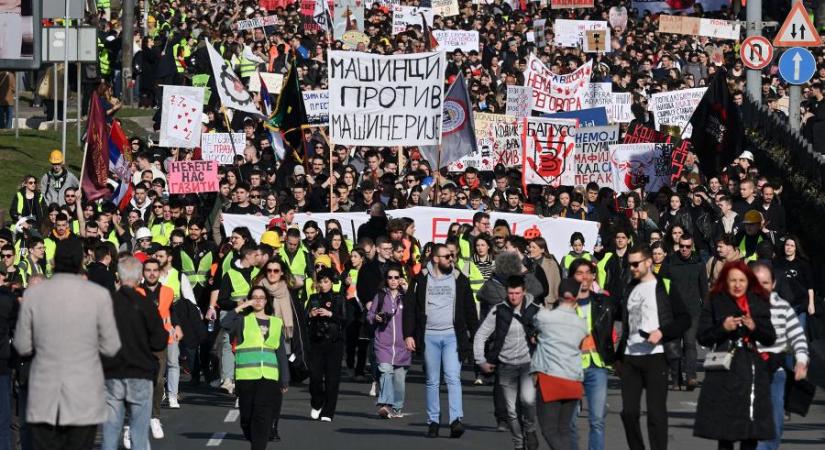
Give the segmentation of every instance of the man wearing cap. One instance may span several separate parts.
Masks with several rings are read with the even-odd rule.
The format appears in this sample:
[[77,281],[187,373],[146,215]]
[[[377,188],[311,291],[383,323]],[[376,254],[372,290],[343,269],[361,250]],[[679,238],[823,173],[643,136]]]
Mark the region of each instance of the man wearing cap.
[[743,228],[745,229],[739,231],[736,237],[736,241],[740,252],[746,262],[757,261],[757,250],[761,242],[766,241],[775,242],[775,236],[773,232],[765,229],[763,216],[759,211],[751,210],[744,213]]
[[79,188],[79,179],[65,168],[63,153],[56,149],[51,151],[49,157],[49,161],[52,166],[51,170],[43,175],[40,180],[40,190],[46,205],[56,203],[61,206],[65,205],[64,193],[69,188]]

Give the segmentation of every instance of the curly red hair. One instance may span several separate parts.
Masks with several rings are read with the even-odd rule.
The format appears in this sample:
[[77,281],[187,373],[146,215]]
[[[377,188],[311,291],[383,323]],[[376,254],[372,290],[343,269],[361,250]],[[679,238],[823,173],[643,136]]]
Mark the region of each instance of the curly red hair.
[[748,281],[748,292],[752,293],[766,300],[770,298],[770,292],[766,291],[761,285],[753,272],[743,260],[729,262],[724,265],[716,281],[710,290],[710,294],[713,295],[722,293],[727,294],[727,280],[729,273],[733,270],[738,270],[745,274]]

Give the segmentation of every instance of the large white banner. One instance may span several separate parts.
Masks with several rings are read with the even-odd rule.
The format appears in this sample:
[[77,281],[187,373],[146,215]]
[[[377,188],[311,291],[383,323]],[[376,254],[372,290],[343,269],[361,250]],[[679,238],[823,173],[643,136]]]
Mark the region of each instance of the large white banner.
[[607,21],[576,20],[562,19],[557,19],[554,23],[554,45],[561,47],[566,47],[581,48],[586,37],[584,33],[588,30],[602,30],[606,31],[605,38],[605,42],[611,43],[611,34]]
[[194,148],[198,146],[202,126],[201,122],[204,91],[204,87],[189,87],[173,85],[163,85],[162,112],[160,130],[160,146],[165,147]]
[[650,101],[649,109],[653,112],[657,127],[665,125],[676,126],[683,130],[685,128],[708,87],[695,88],[652,94]]
[[203,160],[211,160],[216,161],[222,165],[232,164],[233,160],[236,155],[242,155],[246,144],[246,138],[244,133],[233,133],[230,137],[230,133],[203,133],[201,136],[201,152]]
[[330,117],[329,126],[331,139],[334,144],[368,146],[394,146],[437,145],[441,142],[442,106],[444,94],[445,52],[435,52],[404,55],[380,55],[358,52],[330,51],[328,56]]
[[246,89],[240,79],[234,72],[229,65],[217,51],[210,42],[206,44],[218,93],[223,106],[257,115],[261,115],[256,104],[254,99]]
[[554,73],[541,62],[535,55],[531,53],[525,72],[525,85],[533,88],[533,109],[548,113],[555,113],[561,111],[569,111],[587,108],[585,100],[590,88],[590,78],[592,71],[592,60],[588,62],[569,74],[559,75]]
[[302,94],[309,125],[317,125],[321,124],[326,125],[329,120],[329,90],[321,90],[303,91]]
[[671,175],[671,161],[672,144],[648,143],[638,143],[634,144],[618,144],[610,146],[611,160],[613,167],[613,189],[619,193],[627,192],[639,188],[644,188],[646,192],[658,192],[662,187],[670,185]]
[[[546,239],[550,252],[559,260],[570,251],[569,241],[571,234],[577,231],[583,234],[586,242],[585,249],[592,252],[598,233],[598,223],[564,218],[542,218],[536,215],[490,212],[491,223],[500,219],[508,221],[511,233],[522,236],[533,236],[540,235]],[[455,222],[472,224],[472,218],[476,211],[433,207],[415,207],[406,209],[387,211],[387,215],[392,218],[408,217],[414,219],[416,223],[415,237],[423,244],[430,242],[443,243],[446,239],[449,226]],[[369,220],[369,214],[361,213],[300,213],[295,215],[295,222],[300,230],[306,221],[313,220],[323,227],[325,220],[336,219],[341,223],[343,234],[354,241],[356,240],[358,227]],[[239,226],[248,227],[254,239],[259,240],[271,218],[261,216],[222,214],[224,231],[229,235],[233,229]]]
[[576,145],[574,156],[575,174],[574,186],[585,185],[592,181],[603,187],[613,187],[612,169],[609,146],[619,143],[619,125],[597,127],[577,128],[575,137]]
[[479,51],[479,36],[478,31],[448,30],[433,30],[432,32],[434,37],[438,43],[438,50],[450,52],[459,49],[466,53],[472,51]]
[[578,124],[578,119],[554,119],[533,117],[523,118],[523,142],[522,146],[523,152],[522,162],[523,184],[549,185],[555,187],[562,185],[573,185],[575,180],[575,168],[573,162],[573,156],[575,148],[575,135]]
[[406,31],[408,26],[419,25],[423,28],[423,20],[426,20],[426,24],[432,28],[434,16],[432,8],[428,8],[412,6],[393,5],[393,11],[392,34],[395,35]]

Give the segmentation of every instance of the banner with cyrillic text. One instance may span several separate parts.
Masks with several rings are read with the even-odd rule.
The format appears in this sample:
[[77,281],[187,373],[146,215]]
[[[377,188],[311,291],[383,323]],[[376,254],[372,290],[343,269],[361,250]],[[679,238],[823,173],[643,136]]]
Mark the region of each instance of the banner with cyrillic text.
[[523,118],[522,139],[522,161],[523,185],[535,184],[557,187],[561,185],[573,185],[575,178],[575,168],[573,164],[573,155],[575,148],[575,135],[579,120],[573,119],[553,119],[534,117]]
[[426,8],[414,6],[393,5],[392,10],[392,36],[406,31],[408,26],[412,26],[417,25],[423,28],[424,24],[423,21],[426,20],[426,24],[431,27],[433,23],[434,16],[432,8]]
[[215,161],[221,165],[232,164],[233,160],[236,155],[242,155],[246,144],[246,137],[244,133],[233,133],[230,137],[230,133],[203,133],[201,136],[201,151],[202,159]]
[[664,125],[677,126],[682,130],[684,130],[699,103],[708,87],[700,87],[669,92],[657,93],[652,95],[650,101],[650,109],[653,113],[658,128]]
[[328,57],[330,118],[329,122],[330,138],[334,144],[368,146],[393,146],[438,145],[441,141],[442,107],[444,92],[445,52],[435,52],[399,55],[381,55],[358,52],[330,51]]
[[479,51],[479,35],[478,31],[449,30],[433,30],[432,33],[438,43],[438,49],[449,52],[459,49],[466,53],[473,51]]
[[574,155],[575,175],[574,186],[585,185],[590,182],[595,182],[601,186],[613,187],[612,168],[610,157],[610,145],[619,144],[619,125],[611,125],[609,126],[578,128],[575,137],[576,145]]
[[525,72],[525,86],[533,87],[533,109],[547,113],[555,113],[561,111],[579,110],[585,108],[585,98],[590,88],[590,77],[592,73],[592,60],[588,62],[569,74],[560,75],[553,72],[538,58],[532,53],[528,60]]
[[170,194],[184,194],[214,192],[218,191],[218,164],[216,161],[196,160],[189,160],[187,161],[173,161],[169,163],[167,179]]
[[302,93],[308,121],[309,125],[327,125],[329,120],[329,90],[321,90],[303,91]]
[[516,116],[474,112],[474,122],[476,133],[476,140],[478,151],[459,160],[447,167],[450,172],[462,172],[468,167],[473,167],[481,171],[492,171],[497,164],[502,164],[507,167],[520,167],[522,154],[522,126],[521,119]]

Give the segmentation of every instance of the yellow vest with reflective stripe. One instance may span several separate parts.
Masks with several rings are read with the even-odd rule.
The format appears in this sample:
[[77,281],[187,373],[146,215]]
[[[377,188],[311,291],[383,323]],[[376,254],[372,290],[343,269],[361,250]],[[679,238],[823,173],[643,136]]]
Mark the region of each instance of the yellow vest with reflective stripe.
[[244,317],[243,340],[235,349],[235,380],[254,380],[265,379],[279,381],[279,367],[277,357],[277,350],[280,345],[281,333],[283,326],[282,319],[274,316],[269,316],[269,325],[268,338],[264,340],[258,321],[254,313],[249,313]]
[[[746,236],[740,241],[739,248],[740,252],[743,256],[743,260],[747,263],[748,262],[756,261],[758,259],[756,249],[750,256],[744,257],[747,253],[746,246]],[[764,241],[763,235],[759,235],[757,242],[757,248],[760,243]]]
[[181,289],[180,274],[177,269],[170,267],[165,282],[162,284],[168,287],[173,291],[173,302],[178,301],[181,297]]
[[170,222],[164,222],[159,224],[155,224],[151,226],[150,230],[152,237],[152,241],[160,244],[164,246],[168,245],[170,238],[171,233],[174,229],[174,224]]
[[[582,352],[582,366],[585,370],[592,364],[593,365],[600,368],[606,367],[596,348],[592,350],[587,352]],[[586,306],[587,310],[587,324],[588,334],[592,334],[592,301]],[[577,306],[576,310],[578,317],[584,317],[584,313],[581,306]]]
[[236,69],[238,76],[242,78],[246,78],[251,77],[254,73],[258,64],[246,58],[242,53],[238,59],[238,63]]
[[607,273],[606,270],[606,266],[609,260],[613,257],[613,253],[609,252],[604,254],[604,256],[597,264],[597,281],[600,287],[604,288],[606,284]]
[[585,252],[579,256],[575,256],[569,253],[563,257],[562,261],[562,265],[563,269],[568,270],[573,261],[577,259],[584,259],[588,261],[592,261],[592,256],[589,252]]
[[181,46],[183,49],[183,58],[187,58],[191,56],[191,49],[189,45],[184,40],[174,45],[172,49],[177,72],[182,73],[186,70],[182,64],[179,59],[178,50]]
[[477,294],[485,282],[483,275],[477,265],[472,260],[463,260],[461,266],[461,270],[464,275],[468,277],[473,295],[475,300],[478,301]]
[[234,268],[230,268],[227,273],[230,278],[232,289],[230,296],[235,302],[245,298],[248,294],[251,288],[251,280],[255,278],[259,272],[259,268],[254,267],[251,273],[250,280],[247,280],[242,273]]
[[180,253],[181,263],[181,268],[184,276],[186,276],[193,287],[205,284],[208,279],[212,263],[212,252],[208,252],[199,262],[196,269],[193,259],[182,248]]
[[306,258],[306,253],[299,248],[296,254],[292,260],[289,259],[285,250],[285,245],[282,245],[279,251],[279,255],[284,263],[290,268],[290,272],[294,275],[303,276],[306,274],[307,263]]

